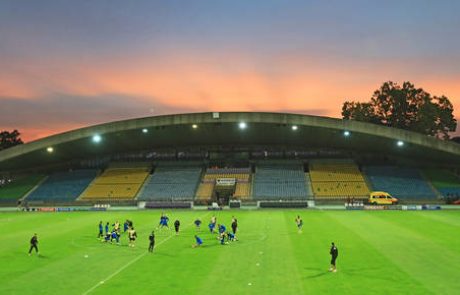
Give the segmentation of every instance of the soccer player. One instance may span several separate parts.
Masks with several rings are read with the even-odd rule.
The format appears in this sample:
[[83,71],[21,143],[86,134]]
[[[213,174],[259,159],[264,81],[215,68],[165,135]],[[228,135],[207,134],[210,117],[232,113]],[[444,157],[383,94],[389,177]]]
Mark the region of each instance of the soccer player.
[[218,225],[219,234],[225,233],[226,229],[225,225],[221,224]]
[[103,224],[101,220],[98,226],[99,230],[98,238],[104,237],[103,236]]
[[168,221],[169,223],[169,219],[163,212],[160,218],[160,222],[159,227],[164,228],[162,227],[166,227],[169,228]]
[[33,237],[31,238],[30,243],[30,248],[28,254],[30,256],[33,249],[35,249],[37,255],[39,255],[38,246],[37,247],[38,243],[38,237],[36,233],[35,233]]
[[201,220],[197,218],[194,222],[195,225],[197,230],[200,230]]
[[295,220],[296,223],[298,228],[298,232],[300,233],[302,232],[303,222],[303,221],[299,215],[298,215],[296,219]]
[[203,243],[202,239],[196,235],[195,236],[196,244],[192,245],[193,248],[201,246]]
[[237,223],[237,219],[233,217],[232,220],[231,226],[233,235],[236,235],[237,227],[238,227]]
[[135,246],[134,244],[137,237],[137,234],[133,226],[128,232],[129,236],[129,245],[130,247],[134,247]]
[[180,222],[181,221],[177,220],[174,222],[174,226],[176,234],[177,236],[179,233]]
[[120,223],[121,222],[117,221],[112,225],[117,233],[120,233]]
[[152,232],[149,236],[149,250],[147,251],[152,252],[153,252],[155,241],[155,235],[153,230]]
[[211,234],[215,233],[214,232],[215,227],[215,223],[210,222],[208,226]]
[[236,241],[236,238],[235,234],[231,233],[232,232],[227,232],[228,241]]
[[222,245],[227,244],[229,243],[225,241],[227,237],[228,240],[228,237],[226,233],[227,232],[223,232],[222,234],[221,232],[219,239],[220,237],[220,244]]
[[329,271],[336,272],[337,272],[336,265],[336,260],[338,256],[338,249],[335,245],[334,242],[332,242],[330,251],[331,259],[331,266],[329,270]]
[[116,240],[117,244],[121,244],[119,242],[119,237],[120,237],[119,233],[115,230],[115,227],[112,231],[110,239],[110,240],[112,244],[113,240]]
[[123,225],[124,232],[125,232],[129,229],[129,225],[128,220],[126,220]]
[[106,236],[109,232],[109,222],[107,222],[105,226],[105,230]]

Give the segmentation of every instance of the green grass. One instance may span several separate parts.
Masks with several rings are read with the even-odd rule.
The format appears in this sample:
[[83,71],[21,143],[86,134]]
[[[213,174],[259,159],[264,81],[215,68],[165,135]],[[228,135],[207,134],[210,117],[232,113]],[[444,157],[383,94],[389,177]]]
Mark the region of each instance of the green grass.
[[[239,241],[223,246],[207,231],[207,225],[212,213],[204,211],[166,211],[171,220],[181,219],[183,232],[178,236],[167,230],[157,230],[156,248],[153,254],[147,253],[148,234],[158,223],[160,211],[46,213],[0,213],[0,224],[3,229],[0,246],[0,294],[84,294],[88,291],[92,294],[458,294],[460,283],[458,270],[460,263],[460,212],[452,211],[412,212],[390,211],[383,212],[343,211],[261,210],[257,211],[227,211],[215,213],[219,221],[229,226],[232,214],[239,220]],[[127,217],[133,220],[139,237],[135,248],[126,247],[128,237],[122,236],[122,246],[103,243],[96,239],[98,221],[124,221]],[[339,249],[338,273],[328,273],[330,241],[335,241]],[[200,235],[204,240],[204,247],[195,249],[190,246],[194,243],[193,235],[197,232],[192,223],[199,216],[204,222]],[[41,256],[27,256],[29,239],[35,231],[39,236]],[[293,219],[299,212],[305,223],[303,233],[298,233]]]

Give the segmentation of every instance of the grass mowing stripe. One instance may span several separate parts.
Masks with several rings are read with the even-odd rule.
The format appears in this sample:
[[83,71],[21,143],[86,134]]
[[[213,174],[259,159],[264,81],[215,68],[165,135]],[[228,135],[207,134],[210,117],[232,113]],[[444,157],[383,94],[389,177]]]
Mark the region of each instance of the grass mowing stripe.
[[[144,252],[138,256],[133,259],[103,280],[96,284],[92,287],[86,291],[82,293],[82,295],[86,295],[90,293],[120,273],[125,269],[136,262],[143,257],[149,253],[150,252]],[[157,247],[164,243],[173,237],[175,235],[170,235],[170,236],[163,240],[159,242],[156,246]],[[184,229],[185,229],[193,225],[193,222],[184,227]],[[210,214],[208,213],[199,218],[203,218]]]
[[[394,223],[397,218],[406,216],[400,212],[391,213],[392,221],[382,219],[380,215],[385,215],[389,217],[390,213],[384,212],[361,212],[366,214],[360,218],[350,219],[344,225],[350,229],[355,231],[358,235],[379,250],[379,255],[383,255],[395,264],[401,269],[429,291],[435,294],[439,294],[442,290],[442,294],[456,294],[452,291],[460,287],[457,279],[450,275],[456,272],[456,266],[460,260],[454,253],[447,249],[422,236],[419,232],[412,232],[402,226],[404,219],[400,220],[399,224]],[[336,214],[330,214],[334,218],[341,218]],[[442,266],[443,272],[434,268]]]

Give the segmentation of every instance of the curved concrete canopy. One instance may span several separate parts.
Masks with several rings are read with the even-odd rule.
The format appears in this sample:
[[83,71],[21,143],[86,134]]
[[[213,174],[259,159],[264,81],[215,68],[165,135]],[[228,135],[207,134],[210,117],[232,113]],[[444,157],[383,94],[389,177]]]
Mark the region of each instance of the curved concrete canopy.
[[[199,113],[166,115],[132,119],[91,126],[58,134],[5,150],[0,152],[0,170],[9,170],[19,168],[27,168],[78,159],[83,159],[113,153],[161,148],[198,147],[225,145],[239,146],[264,145],[283,146],[287,148],[308,148],[312,147],[349,150],[358,152],[381,153],[432,161],[440,161],[446,164],[456,165],[460,163],[460,145],[413,132],[368,123],[317,116],[281,113],[245,112],[221,112],[217,113]],[[92,142],[92,137],[97,134],[101,136],[101,142],[97,143]],[[248,126],[244,130],[239,128],[239,122],[245,122]],[[343,131],[348,131],[351,136],[344,136]],[[400,147],[396,146],[398,141],[405,143]],[[46,152],[49,147],[54,148],[52,153]],[[148,132],[141,132],[144,128]]]

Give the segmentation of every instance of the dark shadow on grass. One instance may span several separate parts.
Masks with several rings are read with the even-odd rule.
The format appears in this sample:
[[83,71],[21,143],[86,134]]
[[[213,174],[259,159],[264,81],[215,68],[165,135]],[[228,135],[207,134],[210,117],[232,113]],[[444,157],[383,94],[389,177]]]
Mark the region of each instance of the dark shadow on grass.
[[176,255],[172,255],[164,252],[155,252],[155,249],[153,253],[149,253],[148,255],[160,256],[169,257],[176,257]]
[[329,271],[323,271],[321,272],[320,272],[316,274],[304,277],[306,278],[304,279],[313,279],[324,276],[325,275],[329,273]]
[[312,267],[304,267],[304,269],[308,271],[314,272],[316,273],[305,277],[305,279],[314,279],[325,275],[329,273],[329,271],[322,269],[324,268]]

